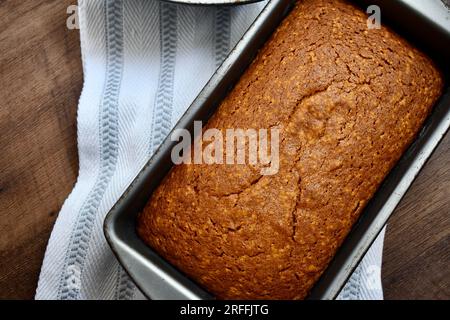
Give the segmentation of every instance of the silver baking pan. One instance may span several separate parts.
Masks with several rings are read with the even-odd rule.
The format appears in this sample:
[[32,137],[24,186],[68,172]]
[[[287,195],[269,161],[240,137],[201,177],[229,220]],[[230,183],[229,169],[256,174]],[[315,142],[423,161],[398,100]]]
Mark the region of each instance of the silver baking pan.
[[[426,0],[426,7],[417,0],[354,0],[364,9],[376,3],[381,9],[382,23],[388,25],[428,54],[438,63],[446,78],[445,92],[438,102],[420,134],[389,175],[364,211],[327,269],[310,294],[309,299],[334,299],[381,230],[405,193],[450,126],[450,25],[447,9],[437,0]],[[139,239],[136,232],[136,218],[157,186],[172,167],[171,150],[176,143],[167,139],[141,171],[107,216],[104,225],[105,235],[112,249],[123,266],[144,294],[152,299],[215,299],[212,295],[171,265]],[[292,7],[293,0],[271,0],[263,11],[208,83],[177,124],[175,128],[186,128],[192,132],[194,120],[206,121],[215,111],[218,105],[237,81],[257,52]]]

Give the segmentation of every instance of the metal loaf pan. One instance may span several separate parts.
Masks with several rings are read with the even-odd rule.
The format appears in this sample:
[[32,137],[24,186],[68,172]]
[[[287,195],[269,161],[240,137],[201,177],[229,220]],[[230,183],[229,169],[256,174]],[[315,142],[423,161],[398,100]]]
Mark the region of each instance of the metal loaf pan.
[[[355,0],[354,2],[364,8],[373,4],[380,6],[382,15],[382,21],[427,53],[439,64],[446,77],[445,93],[438,102],[420,134],[390,174],[367,207],[327,269],[310,294],[310,299],[334,299],[381,230],[414,179],[450,126],[450,89],[448,81],[450,77],[450,31],[449,20],[444,18],[447,13],[437,0],[429,0],[426,12],[415,6],[416,0]],[[152,299],[214,299],[213,296],[167,262],[150,248],[136,234],[136,218],[157,186],[172,167],[170,154],[174,143],[167,139],[141,171],[107,216],[104,225],[105,235],[112,249],[120,262],[143,293]],[[257,52],[287,14],[294,3],[292,0],[271,0],[263,11],[208,83],[177,124],[175,128],[186,128],[192,132],[194,119],[206,122],[255,56]]]

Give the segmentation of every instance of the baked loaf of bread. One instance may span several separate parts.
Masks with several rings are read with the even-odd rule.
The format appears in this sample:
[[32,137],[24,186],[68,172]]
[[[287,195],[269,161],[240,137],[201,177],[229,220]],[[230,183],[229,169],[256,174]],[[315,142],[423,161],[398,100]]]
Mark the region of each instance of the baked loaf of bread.
[[362,211],[386,176],[413,140],[439,96],[443,86],[442,76],[430,59],[387,28],[368,30],[367,17],[360,9],[342,0],[301,0],[261,50],[254,61],[208,123],[207,128],[262,128],[281,127],[280,161],[279,174],[263,177],[258,167],[249,165],[180,165],[174,167],[153,195],[138,221],[138,233],[148,244],[179,269],[221,299],[304,299],[323,272]]

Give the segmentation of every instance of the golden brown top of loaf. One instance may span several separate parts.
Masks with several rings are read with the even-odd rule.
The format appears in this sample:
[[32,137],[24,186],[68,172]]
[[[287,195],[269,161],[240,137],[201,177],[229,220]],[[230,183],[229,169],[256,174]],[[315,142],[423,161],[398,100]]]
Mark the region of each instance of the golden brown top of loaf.
[[270,128],[277,125],[281,126],[280,172],[272,176],[261,176],[259,168],[248,165],[182,165],[174,167],[154,194],[139,219],[138,230],[141,237],[164,257],[219,298],[232,299],[301,299],[305,297],[327,266],[363,209],[390,170],[413,140],[442,90],[443,82],[441,75],[428,58],[387,28],[368,30],[366,14],[343,0],[301,0],[262,49],[255,60],[209,122],[206,128]]

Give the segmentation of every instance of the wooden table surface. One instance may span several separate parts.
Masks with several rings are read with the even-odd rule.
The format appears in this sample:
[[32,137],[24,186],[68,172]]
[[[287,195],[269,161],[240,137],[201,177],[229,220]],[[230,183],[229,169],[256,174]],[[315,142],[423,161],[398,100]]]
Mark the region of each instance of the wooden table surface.
[[[76,0],[2,0],[0,4],[0,274],[0,298],[33,298],[40,268],[49,236],[60,207],[74,185],[77,176],[78,164],[76,142],[76,110],[82,84],[82,74],[78,32],[66,28],[66,8]],[[447,135],[423,170],[389,222],[384,252],[382,275],[386,299],[450,299],[450,134]]]

